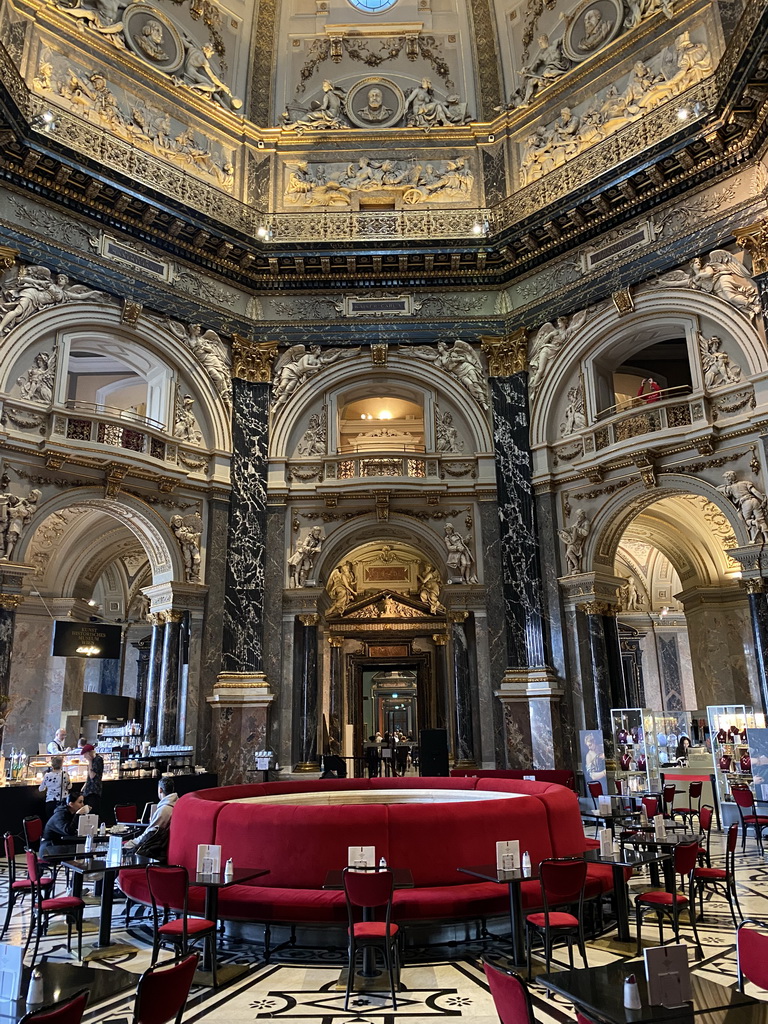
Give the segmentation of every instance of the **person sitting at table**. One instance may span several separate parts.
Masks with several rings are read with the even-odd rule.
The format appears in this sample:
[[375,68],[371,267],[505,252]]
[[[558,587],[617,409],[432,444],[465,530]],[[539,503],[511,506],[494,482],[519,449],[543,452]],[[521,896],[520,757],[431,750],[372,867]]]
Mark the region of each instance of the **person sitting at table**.
[[51,757],[51,767],[44,774],[39,787],[40,791],[45,793],[45,822],[49,820],[55,811],[57,806],[62,802],[71,789],[72,785],[69,775],[63,768],[63,759],[60,755]]
[[44,827],[40,850],[41,859],[44,859],[45,850],[47,846],[56,845],[76,839],[78,834],[77,816],[90,812],[90,807],[85,805],[82,793],[74,795],[70,793],[67,797],[66,801],[57,807]]
[[175,791],[175,783],[173,778],[169,776],[162,776],[158,783],[158,796],[159,800],[147,828],[141,835],[122,844],[125,852],[138,854],[158,860],[165,860],[167,856],[170,826],[174,807],[178,799],[178,795]]

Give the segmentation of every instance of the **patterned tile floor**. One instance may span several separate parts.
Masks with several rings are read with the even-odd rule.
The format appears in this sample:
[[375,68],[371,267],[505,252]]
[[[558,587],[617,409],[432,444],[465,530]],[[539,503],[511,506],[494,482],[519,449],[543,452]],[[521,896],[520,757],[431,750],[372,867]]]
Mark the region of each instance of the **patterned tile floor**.
[[[395,1015],[387,998],[363,994],[348,1013],[344,1011],[344,992],[337,989],[340,968],[346,960],[341,949],[284,949],[267,965],[261,958],[261,948],[223,938],[221,961],[250,962],[249,972],[219,991],[198,987],[193,988],[184,1023],[221,1021],[230,1024],[280,1018],[295,1024],[394,1024],[395,1019],[421,1024],[443,1018],[482,1024],[499,1024],[482,972],[482,952],[505,952],[506,942],[501,941],[471,942],[449,949],[445,946],[408,951],[402,971],[403,989]],[[704,919],[698,925],[705,956],[693,969],[721,984],[734,985],[736,977],[734,930],[728,906],[719,895],[706,900]],[[768,923],[768,864],[755,853],[755,843],[748,841],[746,857],[737,857],[740,905],[747,916]],[[148,928],[140,922],[127,935],[122,929],[122,904],[117,904],[113,939],[131,941],[139,951],[100,964],[105,971],[116,965],[139,975],[149,962]],[[534,983],[532,992],[536,1017],[544,1024],[569,1024],[575,1018],[572,1006],[558,997],[551,999]],[[619,944],[611,931],[587,943],[590,966],[633,959],[634,946]],[[102,1005],[89,1007],[84,1020],[101,1024],[129,1024],[134,992],[128,992]],[[40,945],[45,959],[72,961],[61,935],[51,934]],[[26,910],[17,910],[6,941],[22,943],[29,920]],[[645,944],[656,944],[658,931],[650,919],[643,935]],[[724,840],[717,836],[712,843],[714,865],[722,863],[718,852]],[[631,892],[641,891],[648,883],[642,877],[631,880]],[[86,908],[86,920],[95,923],[98,906]],[[5,904],[6,877],[0,877],[0,903]],[[556,967],[567,967],[567,958],[557,949]],[[683,938],[690,943],[692,936],[689,927],[683,927]],[[503,922],[498,921],[490,929],[503,934]],[[535,974],[544,971],[543,963],[534,963]],[[767,999],[768,993],[754,993]]]

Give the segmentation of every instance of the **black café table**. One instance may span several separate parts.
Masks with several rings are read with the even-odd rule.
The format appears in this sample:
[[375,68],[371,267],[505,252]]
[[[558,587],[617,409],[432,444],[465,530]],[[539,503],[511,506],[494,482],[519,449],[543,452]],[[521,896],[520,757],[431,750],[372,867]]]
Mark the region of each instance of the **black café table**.
[[[69,963],[54,962],[43,959],[37,962],[36,967],[42,973],[44,989],[43,1001],[45,1005],[70,998],[84,988],[90,992],[86,1014],[97,1004],[136,987],[138,975],[120,968],[100,969],[85,965],[79,966]],[[20,990],[22,996],[18,1001],[0,999],[0,1024],[17,1024],[30,1008],[25,1003],[32,968],[24,966]]]
[[[270,873],[269,869],[240,867],[235,867],[231,878],[226,878],[224,869],[217,873],[199,873],[189,877],[190,886],[203,887],[205,892],[204,918],[218,923],[218,904],[220,891],[231,886],[251,881]],[[217,988],[248,971],[250,964],[228,964],[217,968]],[[212,986],[213,982],[212,964],[209,944],[205,943],[202,968],[195,973],[195,983]]]
[[[649,1024],[653,1022],[670,1022],[703,1014],[712,1015],[712,1024],[764,1024],[768,1018],[768,1005],[741,993],[734,988],[725,987],[692,973],[691,980],[693,1001],[683,1007],[669,1008],[659,1005],[649,1005],[647,984],[643,960],[620,962],[599,967],[550,973],[539,977],[537,981],[546,988],[565,997],[591,1018],[611,1024]],[[635,975],[642,1005],[640,1009],[626,1009],[623,1004],[624,979],[631,974]]]
[[526,962],[526,948],[521,886],[524,881],[539,880],[538,864],[524,870],[520,868],[509,871],[500,870],[493,864],[468,867],[460,867],[456,870],[481,879],[508,885],[509,893],[510,918],[512,949],[514,963],[519,966]]
[[[112,943],[111,930],[115,881],[119,870],[129,868],[144,868],[148,862],[147,858],[134,854],[122,853],[120,860],[105,860],[105,851],[99,850],[89,852],[70,851],[68,859],[59,861],[73,873],[72,895],[82,897],[84,874],[99,875],[103,876],[98,936],[96,941],[84,955],[83,960],[94,960],[107,958],[136,951],[136,947],[126,943]],[[51,855],[47,849],[44,857],[47,861]]]
[[609,811],[602,811],[595,809],[583,810],[580,812],[583,820],[589,820],[597,823],[604,822],[606,827],[610,828],[612,835],[615,835],[615,829],[617,824],[621,827],[628,821],[638,818],[638,811],[617,808]]
[[[675,847],[681,844],[696,842],[700,844],[704,838],[701,833],[668,833],[662,838],[657,837],[653,825],[642,827],[640,832],[623,839],[623,843],[635,846],[642,846],[651,851],[663,851],[668,853],[669,857],[662,861],[666,891],[675,892],[676,882],[674,866],[674,853]],[[654,885],[658,884],[657,878],[654,874],[654,865],[651,863],[651,880]]]
[[583,858],[589,862],[609,865],[612,869],[612,876],[617,927],[617,939],[622,942],[632,942],[630,931],[628,887],[624,872],[625,867],[634,869],[646,865],[655,865],[672,860],[671,851],[659,850],[658,851],[626,849],[606,855],[601,854],[599,848],[584,851]]

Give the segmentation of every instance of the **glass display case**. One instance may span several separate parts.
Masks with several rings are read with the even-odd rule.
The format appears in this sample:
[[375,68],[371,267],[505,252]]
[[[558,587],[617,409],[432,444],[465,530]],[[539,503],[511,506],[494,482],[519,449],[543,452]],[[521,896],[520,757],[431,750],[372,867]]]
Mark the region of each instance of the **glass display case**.
[[[17,780],[27,784],[41,781],[44,773],[51,767],[51,755],[34,755],[27,758],[25,767]],[[86,760],[77,754],[65,754],[63,756],[63,767],[73,783],[81,783],[85,782],[88,766]],[[120,753],[103,753],[104,767],[103,779],[116,779],[120,777]]]
[[709,731],[716,783],[717,797],[721,807],[725,804],[732,804],[731,786],[735,783],[746,783],[754,789],[753,782],[748,731],[765,729],[765,716],[761,713],[754,714],[752,706],[742,705],[708,706]]
[[611,710],[613,735],[615,746],[615,766],[614,781],[617,792],[620,788],[623,795],[634,793],[657,792],[659,788],[659,752],[654,714],[650,709],[620,708]]

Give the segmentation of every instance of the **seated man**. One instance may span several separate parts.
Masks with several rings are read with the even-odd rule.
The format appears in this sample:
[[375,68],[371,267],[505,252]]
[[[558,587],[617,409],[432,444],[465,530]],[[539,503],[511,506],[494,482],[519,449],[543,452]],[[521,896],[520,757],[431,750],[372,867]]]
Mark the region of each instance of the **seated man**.
[[175,803],[178,799],[178,795],[175,791],[175,783],[173,778],[169,776],[162,776],[158,783],[158,795],[159,801],[146,830],[138,837],[123,844],[125,852],[138,854],[158,860],[165,860],[167,855],[170,825]]
[[76,795],[69,794],[66,801],[56,808],[44,828],[40,849],[40,856],[44,859],[45,849],[49,846],[77,840],[78,832],[77,815],[89,813],[90,809],[84,802],[82,793]]

